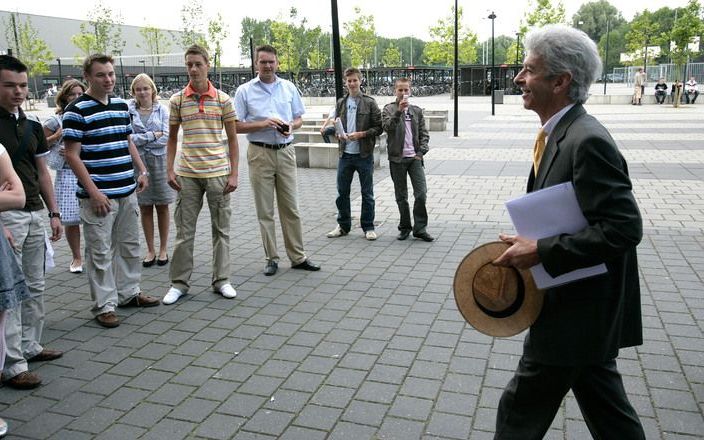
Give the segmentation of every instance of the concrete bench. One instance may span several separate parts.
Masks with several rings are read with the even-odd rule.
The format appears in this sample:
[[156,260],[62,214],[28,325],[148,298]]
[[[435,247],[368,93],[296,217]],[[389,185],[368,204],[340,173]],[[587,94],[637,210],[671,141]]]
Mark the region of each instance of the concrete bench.
[[447,120],[447,116],[437,115],[424,115],[426,127],[429,131],[446,131]]
[[306,127],[307,130],[310,127],[317,127],[317,128],[321,127],[326,120],[328,118],[310,118],[308,119],[303,119],[302,127]]
[[434,116],[441,116],[443,117],[445,122],[448,122],[449,118],[449,111],[447,110],[433,110],[425,109],[424,108],[423,113],[425,117]]
[[[317,168],[336,169],[339,158],[339,152],[337,143],[311,142],[301,142],[294,144],[296,155],[296,162],[298,167],[307,168]],[[374,152],[374,167],[379,168],[383,166],[382,157],[386,151],[384,146],[378,143],[375,147]]]

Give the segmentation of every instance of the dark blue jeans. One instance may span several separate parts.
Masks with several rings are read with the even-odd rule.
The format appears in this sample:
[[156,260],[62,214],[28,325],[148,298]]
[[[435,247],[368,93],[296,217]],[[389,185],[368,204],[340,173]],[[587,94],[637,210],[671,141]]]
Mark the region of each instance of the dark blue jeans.
[[372,154],[364,158],[357,154],[353,154],[343,153],[338,162],[337,175],[337,185],[338,195],[336,201],[338,212],[337,221],[341,228],[347,232],[351,231],[351,218],[350,195],[351,185],[355,171],[357,172],[360,180],[362,200],[360,221],[362,228],[365,232],[374,229],[375,204],[373,190],[373,179],[374,159]]
[[330,136],[334,136],[335,134],[335,129],[334,124],[330,126],[326,127],[322,134],[323,139],[325,143],[331,143]]
[[[400,219],[398,227],[399,231],[413,231],[414,235],[426,232],[428,217],[426,206],[427,185],[424,172],[423,161],[412,158],[403,158],[400,163],[390,161],[390,173],[394,184],[395,196],[400,215]],[[411,226],[410,211],[408,200],[407,176],[410,178],[413,189],[414,200],[413,211],[413,218],[414,222]]]

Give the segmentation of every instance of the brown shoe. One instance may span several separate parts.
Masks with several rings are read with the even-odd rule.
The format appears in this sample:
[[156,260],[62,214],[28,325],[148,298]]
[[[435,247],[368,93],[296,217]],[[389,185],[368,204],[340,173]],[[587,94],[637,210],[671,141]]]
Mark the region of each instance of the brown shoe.
[[33,389],[39,386],[42,382],[40,377],[38,374],[27,371],[25,371],[9,379],[4,380],[4,384],[12,388],[25,390],[29,389]]
[[151,307],[158,306],[160,302],[160,299],[152,296],[146,295],[142,293],[139,293],[126,303],[119,305],[119,307]]
[[102,326],[108,328],[113,328],[119,326],[120,322],[118,316],[113,312],[108,312],[97,315],[95,318],[98,323]]
[[29,362],[34,362],[49,361],[57,359],[63,356],[63,351],[55,350],[44,348],[41,352],[30,358],[26,360]]

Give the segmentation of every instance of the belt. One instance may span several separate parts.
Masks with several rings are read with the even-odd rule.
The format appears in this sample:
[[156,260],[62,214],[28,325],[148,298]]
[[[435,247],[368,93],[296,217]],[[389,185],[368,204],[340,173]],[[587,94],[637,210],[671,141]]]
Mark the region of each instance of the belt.
[[257,146],[275,150],[279,150],[285,148],[290,145],[290,143],[278,144],[268,144],[260,142],[251,141],[250,143]]

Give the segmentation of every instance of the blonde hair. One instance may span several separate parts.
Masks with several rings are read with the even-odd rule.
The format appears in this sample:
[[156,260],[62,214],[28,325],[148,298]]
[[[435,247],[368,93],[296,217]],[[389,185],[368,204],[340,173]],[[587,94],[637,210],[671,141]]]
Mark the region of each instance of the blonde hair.
[[158,100],[157,91],[156,85],[149,75],[143,73],[139,73],[133,80],[130,87],[131,94],[134,98],[137,103],[141,105],[138,100],[135,90],[136,84],[140,81],[145,81],[149,85],[152,90],[152,101],[155,102]]

